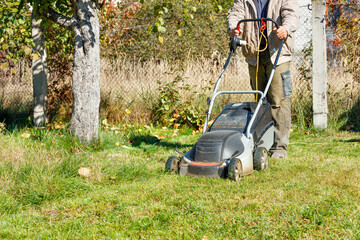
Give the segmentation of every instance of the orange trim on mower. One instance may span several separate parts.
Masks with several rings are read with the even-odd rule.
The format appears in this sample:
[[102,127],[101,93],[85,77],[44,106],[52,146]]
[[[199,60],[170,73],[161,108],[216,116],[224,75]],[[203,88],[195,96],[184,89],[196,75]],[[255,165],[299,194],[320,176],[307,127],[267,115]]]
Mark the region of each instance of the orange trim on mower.
[[222,163],[216,162],[209,163],[203,162],[194,162],[194,161],[190,163],[191,165],[198,166],[216,166],[221,164]]

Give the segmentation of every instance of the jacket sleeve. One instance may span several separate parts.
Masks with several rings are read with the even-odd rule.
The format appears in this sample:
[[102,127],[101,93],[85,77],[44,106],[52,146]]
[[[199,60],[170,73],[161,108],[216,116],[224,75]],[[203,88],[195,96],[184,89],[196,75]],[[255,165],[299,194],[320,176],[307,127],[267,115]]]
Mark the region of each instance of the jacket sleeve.
[[298,0],[282,0],[281,13],[282,22],[282,26],[286,29],[290,37],[291,36],[292,36],[298,28],[299,26],[299,17],[300,19],[299,12],[299,8]]
[[234,0],[233,6],[232,6],[228,12],[227,21],[227,30],[229,33],[232,29],[236,28],[236,26],[239,20],[244,19],[244,17],[245,13],[243,0]]

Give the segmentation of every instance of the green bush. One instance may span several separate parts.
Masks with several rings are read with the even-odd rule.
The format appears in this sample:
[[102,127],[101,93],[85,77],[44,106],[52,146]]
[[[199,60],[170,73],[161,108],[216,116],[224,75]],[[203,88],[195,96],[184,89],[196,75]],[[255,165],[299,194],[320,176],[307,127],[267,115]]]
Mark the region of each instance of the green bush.
[[110,56],[117,57],[121,55],[145,60],[150,59],[181,61],[187,58],[200,56],[211,57],[215,53],[225,54],[228,50],[228,37],[226,31],[226,12],[232,4],[232,1],[216,1],[212,0],[200,1],[163,1],[157,0],[153,1],[144,1],[141,6],[124,2],[116,8],[109,11],[109,5],[104,10],[102,22],[102,38],[103,54]]
[[[166,83],[158,82],[159,86],[158,90],[159,90],[160,95],[156,103],[151,110],[151,116],[152,122],[156,125],[163,125],[175,128],[186,126],[200,131],[204,123],[203,121],[205,118],[205,106],[199,105],[199,102],[206,102],[199,99],[207,97],[204,93],[199,93],[191,89],[194,87],[187,84],[180,86],[182,82],[182,78],[178,75],[172,82]],[[187,99],[182,101],[178,90],[184,90],[189,96]]]

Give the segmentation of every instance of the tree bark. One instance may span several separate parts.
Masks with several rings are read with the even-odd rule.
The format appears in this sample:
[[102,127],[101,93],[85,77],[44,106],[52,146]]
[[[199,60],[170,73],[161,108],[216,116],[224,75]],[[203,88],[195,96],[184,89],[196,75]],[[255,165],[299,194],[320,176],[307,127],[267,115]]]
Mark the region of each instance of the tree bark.
[[33,85],[34,107],[34,111],[33,115],[34,119],[34,126],[41,126],[45,125],[46,121],[46,109],[47,87],[47,72],[46,55],[46,51],[44,43],[43,28],[41,25],[41,20],[36,20],[34,12],[32,15],[32,35],[35,47],[34,48],[34,52],[40,55],[37,59],[33,58],[32,64],[33,70]]
[[93,142],[98,140],[99,116],[100,94],[100,59],[99,36],[99,28],[98,9],[95,3],[89,0],[77,0],[75,3],[75,15],[78,20],[76,25],[72,27],[75,36],[74,57],[72,73],[72,80],[73,100],[72,113],[70,125],[70,131],[78,137],[82,141]]
[[40,3],[37,9],[41,8],[42,10],[40,14],[45,17],[64,27],[72,30],[75,36],[74,47],[74,56],[72,74],[72,87],[73,97],[72,114],[70,124],[70,131],[83,142],[93,142],[98,140],[99,116],[100,94],[100,69],[99,24],[98,13],[105,0],[71,0],[71,7],[74,14],[70,17],[60,14],[50,7],[42,7]]

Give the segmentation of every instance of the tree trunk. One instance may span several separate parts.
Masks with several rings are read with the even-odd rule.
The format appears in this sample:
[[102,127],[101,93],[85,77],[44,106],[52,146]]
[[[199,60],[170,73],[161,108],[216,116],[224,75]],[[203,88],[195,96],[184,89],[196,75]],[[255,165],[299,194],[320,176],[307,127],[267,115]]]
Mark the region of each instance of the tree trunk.
[[41,25],[41,20],[35,20],[35,13],[32,16],[32,35],[35,47],[34,48],[34,52],[40,55],[37,59],[33,58],[32,66],[33,68],[33,85],[34,107],[34,126],[41,126],[45,125],[46,121],[46,109],[47,87],[47,74],[46,69],[47,71],[46,58],[46,51],[44,43],[43,29]]
[[99,37],[99,27],[98,10],[95,4],[89,0],[76,1],[76,8],[78,20],[78,24],[72,28],[75,35],[74,60],[73,64],[72,77],[73,102],[70,126],[70,131],[78,137],[82,141],[89,142],[98,141],[99,116],[100,94],[100,60]]

